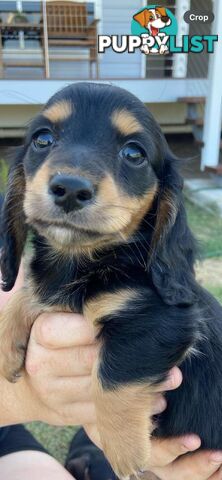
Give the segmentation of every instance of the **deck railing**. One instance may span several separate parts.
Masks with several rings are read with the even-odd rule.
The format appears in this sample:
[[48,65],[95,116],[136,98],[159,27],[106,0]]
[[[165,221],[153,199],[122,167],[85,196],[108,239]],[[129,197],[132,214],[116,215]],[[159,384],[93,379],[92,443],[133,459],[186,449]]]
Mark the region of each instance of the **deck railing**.
[[[131,18],[118,18],[117,22],[112,25],[108,17],[101,19],[97,17],[98,13],[95,6],[102,0],[66,0],[34,0],[6,1],[0,0],[0,78],[15,79],[99,79],[127,78],[144,79],[187,78],[207,79],[209,59],[208,53],[204,52],[197,55],[193,53],[185,54],[154,55],[146,56],[141,54],[132,59],[132,55],[125,53],[122,57],[118,54],[111,51],[106,55],[97,55],[97,39],[98,33],[108,33],[99,31],[103,20],[104,25],[108,26],[109,33],[124,30],[126,22],[129,22],[129,35]],[[177,39],[180,43],[182,35],[211,34],[211,24],[188,25],[183,20],[184,13],[191,7],[213,11],[213,0],[161,0],[161,5],[169,9],[177,17],[178,23]],[[133,63],[136,74],[130,68]],[[128,0],[124,0],[124,6],[128,5]],[[112,7],[112,0],[110,0],[110,7]],[[150,6],[150,0],[146,3]],[[126,11],[128,16],[129,7]]]
[[97,51],[97,25],[99,20],[95,18],[93,8],[94,4],[90,2],[68,1],[48,1],[44,0],[32,2],[0,2],[0,78],[50,78],[60,76],[60,70],[67,67],[63,64],[69,64],[69,68],[72,72],[72,76],[75,77],[76,62],[83,62],[88,69],[88,77],[93,78],[99,78],[99,67]]

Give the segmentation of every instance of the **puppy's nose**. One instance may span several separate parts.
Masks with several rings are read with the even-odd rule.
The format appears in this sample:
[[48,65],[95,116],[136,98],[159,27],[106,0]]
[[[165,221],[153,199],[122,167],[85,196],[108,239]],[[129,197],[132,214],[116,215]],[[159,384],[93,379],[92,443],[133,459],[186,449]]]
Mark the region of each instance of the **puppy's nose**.
[[61,207],[67,213],[74,210],[78,210],[83,208],[91,202],[94,196],[94,189],[92,183],[88,180],[82,177],[73,176],[69,175],[59,175],[54,176],[50,181],[49,186],[49,193],[53,196],[55,204]]

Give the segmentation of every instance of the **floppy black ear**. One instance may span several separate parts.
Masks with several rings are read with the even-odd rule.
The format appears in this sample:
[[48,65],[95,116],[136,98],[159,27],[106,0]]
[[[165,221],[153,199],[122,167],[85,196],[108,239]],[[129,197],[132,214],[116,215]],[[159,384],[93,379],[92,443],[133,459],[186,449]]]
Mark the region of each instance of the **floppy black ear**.
[[187,224],[187,220],[182,193],[183,182],[175,167],[175,160],[169,153],[166,159],[162,180],[160,182],[160,189],[157,208],[156,222],[151,247],[152,253],[150,261],[150,270],[152,274],[153,283],[164,302],[170,305],[191,305],[196,301],[195,288],[194,265],[196,249],[196,244],[191,232]]
[[2,288],[4,291],[8,291],[12,289],[16,280],[25,243],[27,234],[27,227],[25,223],[25,216],[23,210],[23,205],[25,189],[25,178],[22,159],[23,159],[23,150],[21,150],[17,156],[17,157],[9,172],[7,189],[2,209],[1,218],[2,244],[0,263],[2,276]]

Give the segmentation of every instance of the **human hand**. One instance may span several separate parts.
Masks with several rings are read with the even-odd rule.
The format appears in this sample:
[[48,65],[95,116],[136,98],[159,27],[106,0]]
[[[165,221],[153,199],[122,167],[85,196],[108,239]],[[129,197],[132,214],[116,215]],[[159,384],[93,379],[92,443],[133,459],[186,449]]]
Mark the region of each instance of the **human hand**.
[[25,379],[27,386],[33,397],[33,404],[30,412],[33,420],[39,420],[56,425],[80,425],[86,423],[96,423],[95,411],[91,391],[91,373],[94,361],[97,355],[98,348],[95,343],[93,327],[80,315],[68,313],[49,313],[39,316],[33,326],[28,346],[26,361],[26,372]]
[[[222,478],[222,452],[218,451],[202,451],[194,452],[201,446],[201,440],[197,435],[189,434],[177,438],[161,439],[152,438],[151,443],[151,461],[150,472],[148,472],[141,477],[141,480],[155,480],[157,476],[161,480],[221,480]],[[173,368],[170,373],[167,381],[160,386],[160,393],[168,390],[177,388],[180,384],[182,380],[182,375],[179,369]]]
[[[195,453],[191,453],[200,448],[201,441],[197,435],[186,435],[182,437],[167,439],[151,439],[152,446],[151,463],[150,471],[141,476],[141,480],[154,480],[158,478],[161,480],[222,480],[222,468],[220,469],[222,462],[222,452],[203,451],[199,451]],[[169,373],[168,379],[159,387],[159,392],[156,396],[154,406],[153,415],[160,413],[166,409],[166,401],[162,394],[166,391],[173,390],[179,387],[182,381],[182,375],[179,369],[175,367]],[[100,442],[96,424],[85,425],[86,432],[96,444],[100,446]]]
[[216,480],[222,480],[222,452],[218,451],[199,451],[195,453],[189,453],[198,449],[201,443],[200,439],[195,435],[188,435],[178,438],[164,439],[152,439],[152,461],[151,472],[155,474],[155,477],[151,476],[149,471],[142,476],[142,480],[153,480],[157,477],[161,480]]

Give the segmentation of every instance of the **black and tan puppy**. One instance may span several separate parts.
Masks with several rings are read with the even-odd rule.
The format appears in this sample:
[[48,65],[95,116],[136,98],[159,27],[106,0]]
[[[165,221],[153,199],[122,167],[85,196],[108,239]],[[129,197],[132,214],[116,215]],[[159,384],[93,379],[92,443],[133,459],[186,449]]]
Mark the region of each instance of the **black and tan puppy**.
[[46,310],[82,312],[94,326],[100,343],[100,356],[93,375],[93,388],[98,420],[98,426],[104,451],[118,476],[122,478],[149,468],[149,435],[154,428],[149,413],[157,384],[162,382],[171,367],[180,365],[184,377],[183,385],[177,390],[167,394],[168,407],[158,420],[154,435],[169,436],[192,432],[200,435],[203,448],[222,448],[222,310],[218,303],[196,283],[193,269],[195,253],[195,244],[187,224],[182,195],[182,181],[176,170],[176,162],[171,155],[160,129],[143,104],[126,91],[107,85],[81,83],[69,86],[54,96],[31,124],[24,143],[10,172],[3,213],[4,227],[4,243],[1,260],[4,290],[10,290],[15,282],[28,231],[32,232],[33,255],[27,274],[27,285],[14,296],[0,316],[1,371],[9,380],[16,381],[22,367],[31,325],[39,313]]

